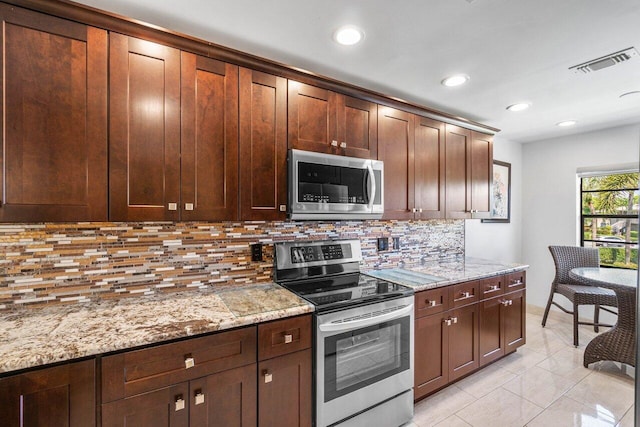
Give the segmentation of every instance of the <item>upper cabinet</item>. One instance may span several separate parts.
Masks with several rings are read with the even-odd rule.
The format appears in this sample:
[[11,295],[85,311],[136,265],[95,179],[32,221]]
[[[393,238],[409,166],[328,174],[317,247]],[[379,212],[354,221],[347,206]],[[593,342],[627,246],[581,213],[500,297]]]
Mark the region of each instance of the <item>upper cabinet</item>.
[[107,220],[107,33],[103,30],[15,7],[1,4],[0,11],[3,26],[2,43],[2,106],[2,148],[0,152],[0,221],[44,221]]
[[110,39],[110,151],[109,159],[110,197],[110,220],[119,221],[179,220],[180,188],[180,50],[111,32]]
[[378,150],[377,119],[377,104],[340,94],[313,86],[290,80],[288,84],[288,144],[290,148],[326,153],[376,159]]
[[142,40],[113,33],[110,42],[110,219],[118,221],[177,220],[213,220],[236,219],[238,215],[238,67]]
[[444,218],[445,189],[444,184],[444,149],[444,123],[387,107],[379,107],[379,158],[385,162],[385,219],[419,219]]
[[445,140],[446,200],[446,218],[488,218],[490,214],[490,194],[492,179],[493,145],[491,136],[469,130],[456,126],[447,124]]
[[240,68],[240,208],[242,220],[284,220],[286,216],[287,190],[287,100],[287,81],[283,78],[248,69]]
[[238,67],[216,60],[183,52],[181,65],[182,69],[181,102],[181,193],[180,214],[181,220],[214,220],[237,219],[238,212]]

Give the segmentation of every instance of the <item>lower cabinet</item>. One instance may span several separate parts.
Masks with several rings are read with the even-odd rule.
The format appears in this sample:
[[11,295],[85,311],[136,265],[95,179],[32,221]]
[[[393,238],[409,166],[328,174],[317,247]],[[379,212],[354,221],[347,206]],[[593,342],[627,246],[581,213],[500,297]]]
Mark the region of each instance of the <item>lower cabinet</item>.
[[259,427],[294,427],[311,426],[312,416],[312,351],[309,349],[259,362],[258,397]]
[[160,427],[165,426],[256,426],[256,363],[250,365],[222,372],[128,398],[105,404],[102,409],[103,426],[156,426]]
[[311,335],[311,315],[305,315],[190,339],[103,357],[101,361],[102,369],[102,395],[101,418],[103,427],[190,426],[251,427],[260,426],[310,426],[312,418]]
[[95,359],[86,361],[69,363],[64,365],[40,369],[21,374],[10,376],[0,379],[0,424],[7,427],[30,426],[90,427],[96,425],[95,370]]
[[[481,367],[514,351],[525,343],[525,309],[526,305],[525,272],[519,272],[420,292],[415,295],[416,317],[415,321],[414,398],[418,400],[475,371]],[[519,287],[514,291],[504,284],[515,283]],[[473,299],[473,295],[479,295],[479,299]]]

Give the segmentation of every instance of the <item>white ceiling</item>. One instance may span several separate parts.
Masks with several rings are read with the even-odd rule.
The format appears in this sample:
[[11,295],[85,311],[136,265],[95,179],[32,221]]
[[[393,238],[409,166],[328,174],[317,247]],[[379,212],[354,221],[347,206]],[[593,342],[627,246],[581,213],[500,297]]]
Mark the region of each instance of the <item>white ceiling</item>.
[[[640,48],[640,0],[246,0],[80,0],[85,4],[196,37],[447,112],[502,129],[500,137],[510,141],[527,142],[563,135],[640,122],[640,94],[619,98],[625,92],[640,91],[640,55],[633,60],[589,74],[574,74],[569,67],[630,47]],[[349,47],[337,45],[332,39],[333,30],[345,24],[356,25],[365,31],[365,40],[358,45]],[[439,84],[443,78],[454,73],[467,73],[472,79],[464,86],[450,89]],[[523,101],[532,103],[531,109],[518,113],[507,111],[506,106]],[[554,123],[570,119],[579,121],[573,128],[557,128]]]

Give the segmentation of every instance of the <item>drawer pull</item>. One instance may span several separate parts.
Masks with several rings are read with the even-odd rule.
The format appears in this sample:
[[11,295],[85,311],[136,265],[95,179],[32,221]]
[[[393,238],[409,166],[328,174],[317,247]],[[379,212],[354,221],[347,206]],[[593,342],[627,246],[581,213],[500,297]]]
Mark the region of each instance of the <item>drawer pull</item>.
[[202,390],[196,390],[195,393],[195,405],[199,405],[204,403],[205,401],[205,396]]
[[336,147],[338,146],[338,141],[334,140],[331,142],[331,146]]
[[178,395],[175,399],[175,411],[179,411],[184,409],[185,407],[185,400],[184,400],[182,395]]
[[342,142],[340,145],[341,148],[346,148],[347,146],[346,142]]
[[184,360],[185,364],[185,368],[187,369],[191,368],[195,366],[195,362],[193,357],[190,355],[186,355]]
[[413,207],[415,208],[412,208],[411,212],[414,213],[418,212],[417,211],[417,208]]
[[284,343],[287,344],[293,342],[293,335],[291,334],[285,334],[284,337]]
[[450,319],[445,319],[444,322],[447,326],[451,326],[452,324],[452,320]]
[[264,381],[265,383],[269,383],[272,382],[273,378],[272,377],[272,373],[266,370],[263,371]]
[[513,285],[519,285],[523,284],[523,281],[520,279],[516,280],[514,280],[510,283]]
[[457,317],[452,317],[451,320],[453,324],[456,324],[458,321]]
[[472,294],[469,292],[463,292],[461,296],[461,298],[468,298],[472,297]]
[[500,289],[500,286],[498,285],[494,285],[490,286],[488,290],[491,291],[496,291]]
[[438,303],[434,300],[426,300],[426,304],[430,307],[435,307],[437,304]]

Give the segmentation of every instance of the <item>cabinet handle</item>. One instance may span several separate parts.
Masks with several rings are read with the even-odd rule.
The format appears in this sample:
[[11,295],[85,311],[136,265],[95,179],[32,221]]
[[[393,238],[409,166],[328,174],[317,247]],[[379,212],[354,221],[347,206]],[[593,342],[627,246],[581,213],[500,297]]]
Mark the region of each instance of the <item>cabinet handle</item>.
[[201,389],[199,389],[195,391],[194,401],[195,399],[195,405],[199,405],[204,403],[205,401],[205,396]]
[[264,383],[268,383],[272,382],[273,378],[272,377],[272,372],[271,374],[268,370],[264,370],[263,373],[264,379]]
[[511,281],[512,286],[515,285],[519,285],[523,284],[523,281],[520,279],[516,280]]
[[425,300],[426,304],[430,307],[435,307],[437,304],[438,303],[434,300]]
[[417,211],[417,207],[416,209],[415,207],[411,209],[412,214],[413,213],[416,213]]
[[285,334],[284,336],[284,340],[285,344],[287,344],[293,342],[293,335],[291,334]]
[[187,369],[191,368],[195,366],[195,362],[194,358],[190,355],[186,355],[184,360],[185,364],[185,368]]
[[177,203],[168,203],[168,210],[171,211],[176,211],[177,209]]
[[496,291],[500,289],[500,286],[498,285],[493,285],[489,287],[489,291]]
[[452,317],[451,320],[453,324],[456,324],[458,321],[457,317]]
[[463,292],[461,296],[461,298],[470,298],[472,296],[470,292]]
[[513,303],[513,300],[508,300],[508,304],[510,307]]
[[331,146],[336,147],[338,146],[338,142],[335,140],[334,140],[331,142]]
[[419,213],[422,213],[423,211],[422,207],[421,209],[420,207],[418,210]]
[[286,206],[285,204],[281,204],[280,206],[279,204],[279,211],[282,212],[286,212]]
[[340,145],[340,147],[344,149],[344,148],[348,147],[347,146],[346,142],[342,142]]
[[185,407],[185,401],[182,395],[179,395],[175,397],[175,411],[179,411],[184,409]]
[[193,211],[194,209],[194,204],[192,203],[185,203],[185,211]]
[[502,305],[506,307],[507,306],[511,306],[513,304],[513,300],[504,300],[503,302],[502,300]]
[[444,322],[447,326],[451,326],[452,324],[452,320],[450,319],[445,319]]

